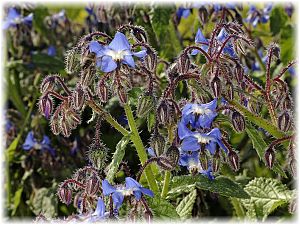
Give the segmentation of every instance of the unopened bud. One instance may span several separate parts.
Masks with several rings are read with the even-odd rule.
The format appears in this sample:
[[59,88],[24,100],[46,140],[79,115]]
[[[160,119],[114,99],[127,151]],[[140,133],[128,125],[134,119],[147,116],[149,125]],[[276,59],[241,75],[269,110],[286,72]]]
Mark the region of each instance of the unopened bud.
[[171,145],[167,150],[166,153],[166,157],[176,166],[178,163],[180,154],[179,150],[175,145]]
[[71,190],[64,187],[59,187],[58,192],[59,199],[65,204],[68,205],[71,203],[72,199],[72,192]]
[[232,120],[233,126],[237,132],[241,132],[244,131],[245,127],[245,122],[244,118],[239,112],[235,111],[234,111],[232,115]]
[[234,92],[232,83],[228,81],[227,81],[225,85],[225,87],[226,93],[225,93],[227,98],[230,100],[233,100],[234,96]]
[[48,91],[52,91],[54,89],[55,85],[55,76],[54,76],[48,75],[50,76],[45,77],[42,82],[40,88],[41,93],[46,93]]
[[78,49],[74,48],[70,50],[69,49],[66,53],[65,64],[65,71],[69,74],[71,74],[79,70],[80,66],[79,59],[78,61],[77,54],[77,50]]
[[145,42],[143,43],[147,42],[147,36],[145,31],[144,28],[143,28],[139,26],[136,26],[132,28],[132,32],[135,38],[140,42]]
[[138,98],[138,101],[136,113],[137,117],[142,117],[146,116],[149,111],[154,107],[154,97],[149,95],[143,95]]
[[160,134],[158,133],[160,132],[155,132],[151,138],[150,141],[150,145],[155,152],[157,157],[158,156],[159,156],[163,154],[164,152],[165,145],[165,141],[164,137]]
[[219,151],[216,151],[212,159],[212,171],[214,172],[218,172],[220,167],[221,161],[219,153]]
[[289,166],[291,174],[293,177],[297,177],[297,160],[294,158],[292,158],[289,162]]
[[280,49],[278,45],[275,45],[273,48],[273,55],[278,59],[280,59]]
[[170,161],[167,157],[161,156],[160,155],[158,162],[157,160],[157,164],[164,170],[168,170],[169,171],[173,170],[176,166],[177,165],[174,165],[172,161]]
[[215,77],[211,80],[210,84],[215,98],[216,96],[216,98],[219,97],[220,97],[221,91],[221,81],[217,76],[213,76]]
[[209,159],[207,155],[206,151],[201,150],[199,154],[199,158],[201,166],[203,170],[208,170],[209,164]]
[[50,126],[51,130],[54,135],[58,135],[60,132],[59,122],[59,118],[55,116],[53,116],[50,121]]
[[187,54],[182,54],[179,58],[177,63],[177,67],[178,71],[180,74],[184,74],[188,73],[188,72],[190,68],[190,63],[191,65],[190,59],[189,59]]
[[80,205],[82,201],[81,193],[77,193],[74,197],[73,204],[74,207],[78,209],[80,209]]
[[97,94],[101,102],[106,103],[108,100],[108,89],[106,84],[101,79],[98,83],[97,92]]
[[236,152],[232,151],[231,150],[228,154],[228,156],[230,164],[234,170],[234,171],[238,171],[239,167],[239,158]]
[[85,190],[88,195],[96,195],[96,194],[99,190],[100,185],[99,180],[97,177],[94,176],[88,180],[86,184],[86,188]]
[[39,108],[40,112],[44,115],[46,119],[49,119],[51,114],[52,114],[53,106],[53,100],[47,95],[43,96],[42,96],[39,101]]
[[74,107],[77,110],[81,110],[84,104],[85,99],[84,98],[84,92],[80,84],[76,87],[76,88],[72,94],[72,99]]
[[67,120],[65,115],[63,115],[60,120],[60,124],[61,132],[63,135],[63,136],[68,137],[71,135],[71,127],[70,129],[69,124]]
[[286,97],[282,100],[282,109],[284,110],[288,110],[292,108],[292,102],[290,97],[287,93]]
[[166,101],[162,101],[158,107],[157,109],[158,121],[162,124],[164,125],[167,124],[168,120],[169,120],[168,116],[169,116],[168,110],[168,106]]
[[275,160],[275,153],[273,149],[267,149],[265,153],[265,157],[266,165],[270,168],[272,168],[274,164]]
[[208,12],[206,8],[204,7],[200,7],[202,8],[199,8],[198,12],[199,18],[201,22],[201,24],[206,24],[208,19]]
[[124,88],[122,87],[118,87],[117,91],[120,103],[125,104],[127,103],[127,94]]
[[153,215],[151,211],[147,210],[145,210],[144,213],[144,217],[147,223],[148,221],[148,223],[152,222],[153,218]]
[[291,125],[291,121],[290,116],[288,112],[289,111],[286,111],[282,113],[278,118],[278,128],[283,131],[288,131],[290,129]]

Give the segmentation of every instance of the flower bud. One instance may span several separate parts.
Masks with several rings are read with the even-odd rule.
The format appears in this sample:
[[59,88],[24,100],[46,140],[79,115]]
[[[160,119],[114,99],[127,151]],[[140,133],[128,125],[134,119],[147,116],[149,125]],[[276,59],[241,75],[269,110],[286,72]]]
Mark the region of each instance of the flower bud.
[[[95,147],[93,145],[89,148],[88,153],[88,158],[91,163],[93,167],[98,168],[96,169],[101,170],[105,168],[106,167],[107,157],[107,149],[105,146],[101,146]],[[103,145],[102,142],[101,145]]]
[[144,213],[144,217],[147,223],[148,221],[148,223],[152,222],[153,218],[153,215],[151,211],[147,210],[145,210]]
[[157,55],[155,51],[154,53],[154,49],[153,51],[147,51],[147,55],[144,58],[144,64],[147,69],[151,72],[155,71],[156,70],[157,62]]
[[238,171],[239,167],[239,158],[236,152],[232,151],[231,150],[228,154],[228,156],[230,164],[234,170],[234,171]]
[[260,113],[262,107],[261,103],[257,101],[253,101],[252,98],[249,98],[247,106],[251,112],[256,113],[254,114],[259,114],[259,111]]
[[71,127],[70,127],[65,115],[63,115],[60,120],[60,124],[61,132],[63,135],[63,136],[68,137],[71,135]]
[[181,54],[179,58],[177,63],[177,67],[179,74],[184,74],[188,73],[189,69],[190,69],[190,65],[191,63],[189,58],[187,54]]
[[172,161],[171,161],[167,158],[163,156],[160,156],[158,162],[157,160],[157,164],[164,170],[168,170],[169,171],[173,170],[176,166],[177,165],[174,165]]
[[72,101],[75,109],[77,110],[81,110],[84,104],[85,99],[84,98],[84,91],[81,86],[80,83],[73,92],[72,95]]
[[100,185],[99,180],[97,177],[94,176],[87,181],[85,190],[88,195],[96,195],[96,194],[99,190]]
[[47,92],[48,91],[52,91],[54,89],[55,85],[55,76],[48,75],[50,76],[45,77],[42,82],[40,88],[40,92],[43,94]]
[[208,12],[206,8],[205,7],[201,7],[200,9],[199,7],[198,14],[201,24],[206,24],[208,20],[209,16],[208,18]]
[[290,129],[292,121],[291,123],[291,121],[290,116],[288,112],[289,111],[284,111],[278,118],[278,128],[283,131],[288,131]]
[[166,156],[174,165],[175,167],[178,163],[180,154],[179,150],[175,145],[171,145],[167,150],[166,152]]
[[72,199],[72,192],[71,190],[64,187],[59,187],[58,190],[58,194],[59,198],[61,201],[62,202],[67,205],[69,205],[71,203]]
[[150,140],[150,145],[155,152],[157,157],[163,154],[164,152],[165,145],[165,141],[164,137],[160,134],[159,133],[157,130],[153,135]]
[[214,155],[213,154],[212,163],[212,171],[214,172],[218,172],[220,167],[221,161],[219,151],[216,151]]
[[297,160],[294,158],[292,158],[289,162],[289,166],[291,174],[293,177],[297,177]]
[[125,104],[127,103],[127,94],[124,88],[122,87],[118,87],[117,92],[119,99],[120,103]]
[[80,205],[82,201],[81,193],[77,193],[74,197],[73,204],[74,207],[78,209],[80,209]]
[[211,81],[210,83],[212,91],[213,91],[214,97],[220,97],[221,91],[221,80],[216,76],[214,76],[214,77]]
[[136,26],[132,28],[132,32],[135,38],[140,42],[145,42],[143,43],[147,42],[147,36],[145,31],[144,28],[143,28],[139,26]]
[[282,109],[284,110],[288,110],[292,108],[292,102],[290,97],[287,93],[286,97],[282,100]]
[[205,150],[203,151],[202,149],[199,154],[199,158],[201,166],[203,170],[208,170],[209,164],[209,159],[207,154]]
[[49,119],[51,114],[52,114],[53,106],[53,100],[47,95],[43,96],[42,96],[39,101],[39,108],[40,112],[44,115],[46,119]]
[[233,100],[234,96],[234,92],[232,83],[229,81],[227,81],[225,85],[225,89],[226,93],[225,92],[226,97],[230,100]]
[[244,70],[240,65],[236,64],[236,66],[234,70],[235,77],[238,82],[241,83],[243,81],[244,77]]
[[97,94],[101,102],[106,103],[108,100],[108,89],[106,84],[101,79],[98,83],[96,93],[97,91]]
[[72,49],[67,51],[66,53],[65,64],[65,71],[69,74],[71,74],[77,71],[80,67],[79,60],[77,58],[77,50],[76,48],[72,48]]
[[146,116],[149,111],[154,107],[154,97],[149,95],[143,95],[138,98],[138,102],[136,112],[137,117],[142,117]]
[[50,126],[51,130],[54,135],[58,135],[60,132],[59,122],[59,118],[58,117],[54,115],[54,117],[53,115],[50,121]]
[[167,124],[168,120],[169,120],[168,115],[169,117],[168,109],[168,105],[166,101],[162,101],[158,107],[157,110],[158,120],[160,123],[164,125]]
[[92,79],[93,78],[95,73],[95,69],[91,66],[87,67],[87,68],[82,70],[81,72],[80,83],[83,87],[87,87],[90,86]]
[[244,118],[239,112],[235,111],[232,114],[232,120],[233,126],[237,132],[241,132],[244,131],[245,127],[245,122]]
[[272,168],[274,164],[275,160],[275,153],[273,149],[267,149],[265,153],[265,157],[266,165],[270,168]]

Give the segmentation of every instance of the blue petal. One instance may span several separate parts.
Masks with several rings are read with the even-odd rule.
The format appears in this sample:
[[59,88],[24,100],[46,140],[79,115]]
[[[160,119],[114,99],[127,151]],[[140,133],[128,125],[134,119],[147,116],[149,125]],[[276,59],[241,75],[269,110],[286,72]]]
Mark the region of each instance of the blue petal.
[[186,104],[182,110],[182,114],[185,115],[187,115],[191,113],[193,109],[193,105],[194,105],[196,104],[189,103],[187,104]]
[[141,191],[139,190],[135,190],[137,191],[133,191],[133,195],[135,196],[136,200],[140,200],[142,195]]
[[114,38],[110,44],[109,43],[109,48],[115,51],[131,50],[130,49],[130,45],[126,37],[123,33],[119,32],[117,32]]
[[147,50],[142,50],[138,52],[133,52],[133,55],[139,58],[141,58],[147,55]]
[[196,138],[192,136],[189,136],[185,138],[184,139],[182,143],[182,146],[181,147],[183,151],[196,151],[200,149],[200,146],[198,142],[197,138]]
[[154,193],[150,190],[146,188],[142,187],[140,187],[140,190],[142,193],[151,197],[154,197]]
[[133,58],[132,55],[125,55],[122,62],[125,64],[126,64],[133,68],[135,67],[135,63]]
[[104,194],[106,196],[110,195],[112,193],[116,192],[116,188],[115,188],[109,184],[109,183],[105,178],[102,182],[103,195]]
[[217,37],[217,41],[218,40],[221,42],[225,41],[225,39],[226,39],[228,35],[225,29],[223,27]]
[[26,24],[30,25],[32,23],[33,17],[33,13],[30,13],[29,15],[23,18],[23,22]]
[[103,51],[104,49],[105,48],[96,41],[91,41],[89,44],[89,49],[92,53],[93,52],[97,54],[99,51]]
[[196,34],[195,41],[195,43],[203,42],[204,43],[208,43],[208,41],[204,36],[201,30],[199,29],[201,28],[199,28]]
[[33,135],[33,131],[30,131],[27,136],[25,142],[22,146],[22,147],[24,150],[28,150],[32,149],[37,142]]
[[182,13],[182,17],[187,18],[190,14],[191,13],[190,9],[184,9]]
[[216,142],[212,141],[210,141],[206,146],[206,148],[210,153],[212,156],[215,152],[216,148]]
[[213,111],[216,109],[217,105],[217,98],[215,98],[215,99],[208,103],[202,104],[200,105],[204,108],[205,108],[209,109]]
[[98,199],[97,206],[95,212],[91,215],[100,216],[98,217],[103,217],[105,213],[105,205],[103,200],[101,200],[103,199],[99,197]]
[[2,25],[2,29],[5,30],[12,26],[16,25],[9,20],[5,20],[7,21],[4,21]]
[[115,205],[118,210],[120,208],[122,204],[124,199],[124,195],[122,193],[118,192],[114,192],[112,195],[112,198]]
[[56,48],[52,45],[50,45],[47,50],[47,54],[50,56],[55,56],[56,54]]
[[190,136],[193,134],[192,131],[189,130],[186,126],[184,122],[184,120],[182,120],[178,125],[178,135],[180,139],[184,139],[185,137]]
[[148,154],[152,157],[156,157],[156,155],[153,149],[153,148],[150,147],[148,148],[147,149]]
[[113,57],[108,56],[104,56],[102,57],[97,59],[97,66],[100,67],[103,72],[110,72],[116,69],[117,67],[117,63],[111,58]]
[[138,188],[142,186],[137,182],[137,181],[130,177],[126,177],[125,180],[125,185],[126,189]]
[[20,15],[16,10],[15,8],[10,8],[7,15],[6,19],[9,20],[13,20],[19,17],[20,17]]

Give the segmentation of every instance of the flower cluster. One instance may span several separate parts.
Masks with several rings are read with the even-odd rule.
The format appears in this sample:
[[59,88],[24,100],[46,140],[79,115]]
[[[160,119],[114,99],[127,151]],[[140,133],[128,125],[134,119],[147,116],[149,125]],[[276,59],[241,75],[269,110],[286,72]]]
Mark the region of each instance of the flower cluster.
[[217,100],[216,98],[212,101],[205,104],[190,103],[185,105],[182,111],[182,118],[178,125],[178,135],[181,141],[181,150],[180,154],[179,165],[187,167],[190,172],[194,174],[197,173],[205,174],[209,179],[213,179],[212,173],[218,171],[219,167],[220,154],[219,149],[221,148],[225,153],[229,153],[222,141],[222,136],[219,128],[212,128],[212,123],[217,115],[216,109],[217,107]]

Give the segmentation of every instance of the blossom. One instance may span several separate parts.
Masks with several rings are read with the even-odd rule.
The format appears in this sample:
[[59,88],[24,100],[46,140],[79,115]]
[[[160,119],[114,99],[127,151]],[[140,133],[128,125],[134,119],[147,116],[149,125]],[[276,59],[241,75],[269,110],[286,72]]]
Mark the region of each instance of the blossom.
[[192,128],[208,128],[210,127],[212,122],[217,115],[216,109],[217,105],[217,100],[215,97],[215,99],[208,103],[204,104],[194,104],[188,103],[190,104],[185,105],[182,111],[182,120],[185,125],[190,124],[191,124]]
[[217,145],[220,147],[227,153],[227,149],[224,145],[221,139],[221,133],[219,129],[220,128],[213,128],[212,130],[207,133],[193,132],[192,132],[188,130],[187,133],[183,133],[186,131],[181,131],[181,138],[183,138],[182,144],[181,147],[183,151],[192,151],[205,150],[201,148],[203,146],[213,155],[215,152]]
[[11,27],[16,27],[16,25],[21,24],[31,25],[33,17],[33,15],[31,12],[28,16],[24,17],[19,13],[17,11],[15,8],[10,8],[8,11],[8,13],[6,19],[4,21],[3,25],[3,29],[7,29]]
[[115,206],[118,210],[123,203],[124,197],[125,196],[135,195],[136,200],[140,200],[143,193],[144,194],[153,197],[154,195],[152,191],[148,189],[141,186],[137,181],[132,178],[126,176],[125,181],[125,188],[124,186],[114,187],[111,185],[109,183],[106,179],[102,181],[103,194],[106,196],[112,194],[112,198]]
[[55,155],[55,151],[51,146],[50,140],[48,136],[44,135],[42,141],[40,142],[37,141],[34,137],[33,131],[30,131],[27,135],[25,142],[22,147],[25,151],[29,151],[30,149],[34,149],[38,150],[47,151],[54,157]]
[[[234,51],[232,44],[228,41],[225,46],[222,52],[225,54],[229,54],[232,57],[237,57]],[[222,43],[224,43],[228,36],[228,34],[224,28],[222,28],[219,33],[217,37],[217,40],[221,42]]]
[[92,213],[88,219],[88,222],[94,222],[104,220],[106,218],[108,218],[109,214],[110,213],[106,212],[104,201],[99,196],[96,208],[93,214]]
[[[196,34],[195,38],[195,42],[196,44],[200,44],[201,49],[202,49],[207,52],[209,43],[207,39],[204,36],[200,28],[199,28]],[[191,55],[195,55],[199,53],[199,50],[195,49],[191,52]]]
[[131,52],[130,48],[131,48],[130,44],[123,33],[119,32],[117,32],[114,38],[111,43],[107,46],[104,46],[100,44],[96,41],[91,41],[89,45],[89,50],[94,53],[96,53],[97,61],[97,66],[104,72],[110,72],[116,69],[119,63],[122,63],[134,68],[135,67],[135,63],[133,57],[134,56],[136,56],[140,58],[145,56],[146,54],[146,50],[142,50],[138,52]]
[[273,6],[272,3],[268,3],[263,9],[264,10],[259,10],[253,5],[251,5],[249,9],[247,18],[244,20],[248,23],[252,24],[253,27],[256,27],[259,22],[262,23],[267,23],[270,17],[270,15],[269,15],[271,11]]
[[192,173],[195,171],[206,176],[211,180],[215,178],[213,176],[212,174],[212,170],[210,164],[207,170],[204,170],[201,165],[199,158],[199,152],[197,151],[189,152],[191,153],[180,150],[180,156],[178,164],[181,166],[187,167],[187,168],[191,174]]
[[[252,62],[251,69],[253,71],[259,71],[261,70],[260,65],[256,60],[253,64]],[[263,56],[263,52],[260,50],[259,49],[258,53],[261,58],[263,63],[266,63],[267,61],[267,55]]]

